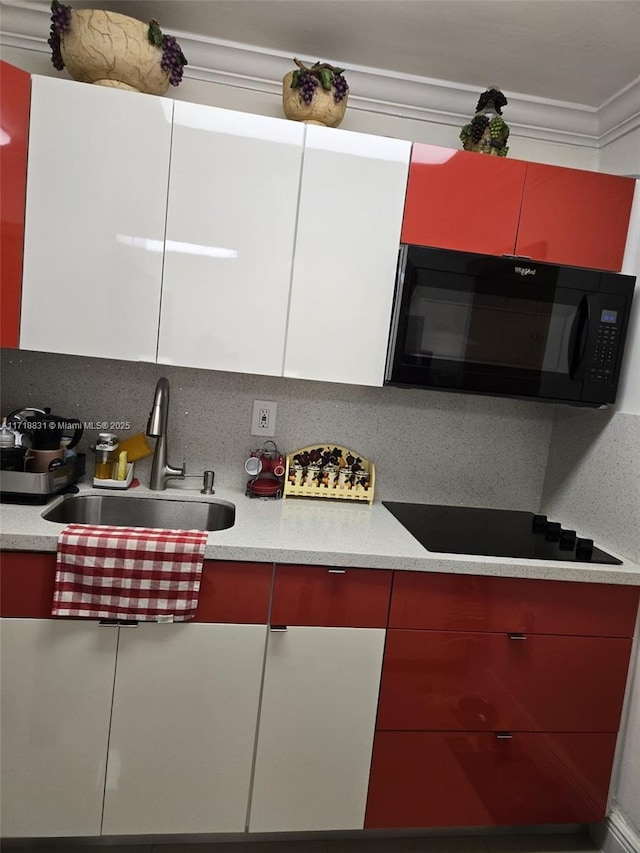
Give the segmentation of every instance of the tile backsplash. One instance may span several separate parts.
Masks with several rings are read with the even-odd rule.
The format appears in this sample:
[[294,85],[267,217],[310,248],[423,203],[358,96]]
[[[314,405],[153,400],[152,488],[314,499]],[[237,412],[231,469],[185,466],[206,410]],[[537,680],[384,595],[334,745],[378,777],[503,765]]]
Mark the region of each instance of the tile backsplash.
[[[123,438],[145,430],[157,379],[166,375],[170,382],[169,459],[174,466],[186,459],[188,473],[199,474],[206,468],[215,469],[217,484],[243,488],[247,481],[243,461],[262,441],[250,434],[253,399],[277,401],[276,444],[285,453],[316,442],[349,446],[376,463],[376,498],[532,510],[537,510],[541,499],[555,405],[481,396],[392,388],[374,388],[90,358],[5,349],[2,354],[1,414],[27,406],[50,407],[55,413],[89,422],[130,422],[131,430],[119,431]],[[149,482],[150,458],[137,463],[136,472],[142,482]],[[87,429],[79,447],[86,451],[97,432]],[[200,488],[200,481],[193,479],[194,488]]]

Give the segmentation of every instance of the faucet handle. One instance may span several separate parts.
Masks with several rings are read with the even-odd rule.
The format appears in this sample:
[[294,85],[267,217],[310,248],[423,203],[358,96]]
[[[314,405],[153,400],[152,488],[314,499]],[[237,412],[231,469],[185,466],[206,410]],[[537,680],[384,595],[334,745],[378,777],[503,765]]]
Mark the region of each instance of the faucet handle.
[[200,493],[208,495],[216,493],[213,487],[215,474],[213,470],[205,470],[203,477],[203,487]]
[[186,470],[186,460],[183,460],[183,464],[180,468],[174,467],[168,464],[167,463],[164,469],[164,473],[165,479],[184,479],[187,477]]

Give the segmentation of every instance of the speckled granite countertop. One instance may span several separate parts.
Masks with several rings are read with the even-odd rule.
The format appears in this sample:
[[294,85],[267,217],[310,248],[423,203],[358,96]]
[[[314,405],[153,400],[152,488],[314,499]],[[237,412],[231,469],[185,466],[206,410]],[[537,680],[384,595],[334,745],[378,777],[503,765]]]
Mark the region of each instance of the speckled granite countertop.
[[[247,498],[241,491],[216,487],[216,494],[210,498],[201,495],[197,489],[185,487],[169,488],[160,494],[141,486],[125,493],[109,492],[129,501],[145,495],[168,500],[223,500],[236,504],[236,519],[233,528],[209,533],[205,557],[212,559],[292,563],[520,577],[640,585],[640,565],[606,548],[624,561],[620,566],[553,561],[432,553],[423,548],[378,500],[371,506],[365,504],[304,499],[265,500]],[[0,548],[6,550],[56,551],[57,538],[64,525],[43,520],[42,514],[54,505],[53,500],[46,505],[31,506],[8,504],[0,505]],[[106,494],[103,490],[81,485],[80,494]],[[589,536],[589,531],[577,531],[580,536]]]

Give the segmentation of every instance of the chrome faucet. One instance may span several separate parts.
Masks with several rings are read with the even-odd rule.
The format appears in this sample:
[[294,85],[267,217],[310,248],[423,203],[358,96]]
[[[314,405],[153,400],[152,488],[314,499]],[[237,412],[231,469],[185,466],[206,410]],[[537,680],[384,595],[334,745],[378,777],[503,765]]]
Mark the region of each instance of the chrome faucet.
[[186,466],[175,468],[169,465],[167,461],[168,450],[167,445],[167,426],[169,406],[169,383],[166,377],[161,377],[157,383],[152,408],[147,426],[146,435],[157,439],[155,447],[149,489],[154,490],[164,490],[167,486],[167,479],[176,478],[184,479],[186,474]]

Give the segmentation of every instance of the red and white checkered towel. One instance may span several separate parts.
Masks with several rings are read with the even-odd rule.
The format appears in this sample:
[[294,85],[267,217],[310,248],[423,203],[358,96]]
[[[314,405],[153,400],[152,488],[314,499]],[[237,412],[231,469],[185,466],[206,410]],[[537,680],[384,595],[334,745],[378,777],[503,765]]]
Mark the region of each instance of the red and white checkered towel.
[[174,530],[70,524],[61,533],[58,540],[56,573],[52,611],[52,615],[147,621],[186,621],[193,618],[197,607],[207,534],[199,531]]

